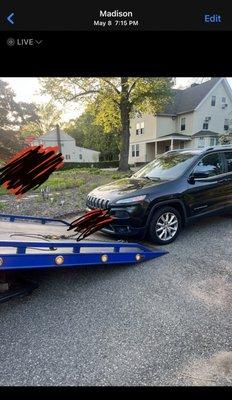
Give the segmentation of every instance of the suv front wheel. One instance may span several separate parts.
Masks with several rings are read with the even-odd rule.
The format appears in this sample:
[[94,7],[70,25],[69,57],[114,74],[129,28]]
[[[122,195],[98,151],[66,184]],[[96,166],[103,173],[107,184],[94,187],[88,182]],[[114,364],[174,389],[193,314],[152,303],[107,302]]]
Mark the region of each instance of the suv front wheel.
[[181,217],[179,213],[174,207],[165,206],[158,209],[154,214],[151,220],[149,228],[149,235],[150,239],[153,243],[157,243],[163,245],[169,244],[175,240],[179,233],[181,226]]

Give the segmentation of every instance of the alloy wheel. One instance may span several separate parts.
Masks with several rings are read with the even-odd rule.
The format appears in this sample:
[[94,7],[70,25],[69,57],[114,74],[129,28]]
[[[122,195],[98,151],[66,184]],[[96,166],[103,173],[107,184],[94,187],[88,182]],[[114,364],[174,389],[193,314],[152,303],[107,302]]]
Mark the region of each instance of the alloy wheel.
[[160,216],[157,221],[155,231],[156,229],[156,234],[159,239],[163,241],[168,241],[173,238],[176,234],[178,229],[178,220],[177,216],[174,213],[170,212],[166,212]]

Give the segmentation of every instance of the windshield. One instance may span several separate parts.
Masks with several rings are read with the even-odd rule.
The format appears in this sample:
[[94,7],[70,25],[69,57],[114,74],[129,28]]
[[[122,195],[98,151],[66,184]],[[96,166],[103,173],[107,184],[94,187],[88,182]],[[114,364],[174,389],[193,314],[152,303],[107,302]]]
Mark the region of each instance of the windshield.
[[175,179],[182,175],[185,171],[191,164],[196,157],[197,159],[197,155],[191,152],[184,152],[178,153],[170,152],[157,157],[157,158],[145,166],[133,175],[133,178],[139,178],[158,179],[170,180]]

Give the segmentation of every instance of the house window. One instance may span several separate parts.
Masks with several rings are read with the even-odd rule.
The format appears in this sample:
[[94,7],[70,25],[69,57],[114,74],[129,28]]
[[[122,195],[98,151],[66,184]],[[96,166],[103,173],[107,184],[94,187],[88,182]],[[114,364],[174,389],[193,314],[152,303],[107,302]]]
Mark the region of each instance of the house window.
[[139,135],[140,129],[140,125],[138,122],[136,125],[136,135]]
[[185,130],[186,124],[186,118],[181,118],[181,131]]
[[70,158],[70,155],[66,154],[65,157],[66,160],[70,160],[71,156]]
[[210,146],[215,146],[215,141],[217,140],[214,138],[210,138]]
[[229,128],[229,119],[225,119],[224,124],[224,129],[226,132]]
[[215,106],[216,104],[216,96],[212,96],[211,102],[211,106]]
[[143,134],[144,132],[144,122],[141,122],[140,128],[141,126],[140,130],[140,134]]
[[82,154],[79,154],[79,159],[82,160]]
[[180,147],[180,149],[184,149],[184,141],[180,141],[179,149]]
[[136,157],[139,157],[139,144],[136,144]]
[[135,145],[132,145],[132,157],[135,157]]
[[209,125],[208,122],[204,122],[203,125],[203,130],[208,130]]
[[222,97],[222,103],[226,103],[226,97]]
[[203,137],[199,137],[198,140],[198,146],[197,147],[199,148],[203,148],[205,145],[205,138]]

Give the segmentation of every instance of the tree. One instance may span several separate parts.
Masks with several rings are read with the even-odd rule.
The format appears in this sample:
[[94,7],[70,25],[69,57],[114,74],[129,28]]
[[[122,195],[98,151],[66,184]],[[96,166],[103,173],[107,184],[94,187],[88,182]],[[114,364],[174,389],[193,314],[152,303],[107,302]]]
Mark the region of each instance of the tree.
[[77,146],[89,148],[101,152],[100,160],[118,160],[119,149],[118,142],[119,137],[119,133],[116,131],[105,133],[101,126],[96,124],[94,114],[90,111],[85,111],[81,116],[76,119],[71,120],[67,123],[63,125],[63,130],[76,139]]
[[223,134],[219,136],[219,142],[221,145],[232,144],[232,130],[230,131],[226,134]]
[[89,106],[93,105],[96,111],[96,119],[106,132],[117,130],[121,131],[120,140],[120,159],[119,170],[126,171],[129,169],[128,161],[130,132],[130,118],[137,112],[143,112],[156,113],[161,111],[171,98],[171,88],[174,81],[170,78],[130,78],[128,77],[114,78],[101,77],[103,78],[43,78],[40,80],[43,92],[51,95],[54,100],[59,101],[63,103],[81,101],[85,101]]
[[36,107],[33,103],[17,102],[15,100],[15,94],[6,81],[0,80],[0,127],[3,129],[17,129],[23,124],[30,122],[34,122],[38,119],[36,111]]
[[45,104],[35,105],[36,109],[36,117],[37,115],[36,121],[31,122],[29,121],[21,126],[20,133],[21,137],[26,137],[31,135],[36,136],[40,136],[43,134],[48,132],[61,122],[62,112],[56,108],[56,107],[51,101]]
[[221,145],[232,144],[232,117],[231,119],[232,113],[230,113],[229,124],[229,128],[227,133],[224,133],[219,136],[219,142]]
[[7,160],[10,156],[23,147],[23,143],[20,139],[19,132],[21,125],[37,121],[36,108],[34,104],[22,102],[16,102],[14,93],[7,82],[0,80],[0,159]]
[[23,143],[17,135],[17,131],[0,129],[0,161],[2,160],[6,161],[14,154],[20,150],[24,147]]

